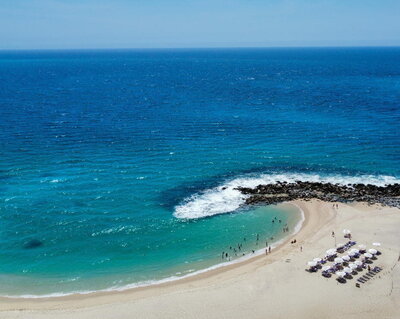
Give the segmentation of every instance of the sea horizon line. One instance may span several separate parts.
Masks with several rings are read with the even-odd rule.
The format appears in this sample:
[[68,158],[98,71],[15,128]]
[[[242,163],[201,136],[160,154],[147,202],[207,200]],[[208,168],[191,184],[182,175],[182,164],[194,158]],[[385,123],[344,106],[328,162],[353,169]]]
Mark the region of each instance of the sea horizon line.
[[193,51],[200,50],[198,51],[211,50],[252,50],[297,49],[377,49],[400,48],[400,45],[315,45],[293,46],[289,45],[287,46],[281,45],[283,46],[200,46],[192,47],[188,46],[186,47],[174,46],[156,47],[158,46],[150,47],[145,46],[141,47],[117,47],[113,48],[101,47],[97,48],[93,47],[89,48],[17,48],[6,48],[4,49],[0,48],[0,53],[19,52],[54,52],[87,51],[164,51],[169,51],[173,50],[182,51]]

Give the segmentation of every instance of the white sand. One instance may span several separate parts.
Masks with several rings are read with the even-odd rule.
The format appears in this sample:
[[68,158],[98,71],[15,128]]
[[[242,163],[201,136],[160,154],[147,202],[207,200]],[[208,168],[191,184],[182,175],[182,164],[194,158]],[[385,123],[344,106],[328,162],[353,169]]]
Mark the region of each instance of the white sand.
[[[399,263],[400,241],[400,209],[376,206],[370,207],[363,204],[348,205],[340,204],[338,210],[333,209],[331,203],[323,203],[319,201],[305,202],[298,201],[294,203],[298,205],[305,211],[306,219],[300,232],[295,237],[298,241],[294,246],[287,242],[268,256],[260,256],[248,261],[175,282],[156,286],[134,289],[125,292],[99,293],[90,295],[43,299],[0,299],[0,319],[17,318],[56,318],[117,318],[208,318],[337,318],[400,318],[400,267]],[[304,271],[306,262],[315,257],[322,257],[327,249],[334,246],[334,240],[330,234],[334,230],[338,238],[336,242],[346,242],[341,231],[345,228],[352,229],[353,239],[372,248],[372,242],[381,242],[382,255],[372,264],[382,267],[383,271],[365,284],[361,284],[361,288],[355,287],[356,279],[350,280],[345,284],[340,284],[333,278],[327,279],[321,276],[320,272],[311,274]],[[304,252],[299,252],[302,245]]]

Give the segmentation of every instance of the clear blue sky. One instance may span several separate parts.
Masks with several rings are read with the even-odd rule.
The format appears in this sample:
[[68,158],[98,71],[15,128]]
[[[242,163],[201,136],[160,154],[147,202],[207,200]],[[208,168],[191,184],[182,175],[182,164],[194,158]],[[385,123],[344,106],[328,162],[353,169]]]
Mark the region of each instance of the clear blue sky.
[[339,46],[400,45],[400,0],[199,0],[0,0],[0,49],[130,48],[151,47],[192,47],[289,46]]

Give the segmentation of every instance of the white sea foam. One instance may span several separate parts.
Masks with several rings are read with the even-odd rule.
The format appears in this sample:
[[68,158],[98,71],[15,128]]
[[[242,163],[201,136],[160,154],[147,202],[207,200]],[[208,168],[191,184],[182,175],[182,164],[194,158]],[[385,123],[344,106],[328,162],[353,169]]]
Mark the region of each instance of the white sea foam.
[[58,183],[63,182],[66,180],[60,179],[50,179],[47,178],[40,180],[40,183]]
[[135,232],[139,229],[136,227],[135,227],[128,225],[124,225],[126,226],[118,226],[110,228],[107,228],[97,232],[93,232],[90,236],[94,237],[101,235],[112,234],[123,232],[126,234],[130,234]]
[[291,173],[279,174],[261,174],[257,176],[253,175],[242,176],[237,178],[226,181],[218,186],[193,195],[185,199],[182,203],[175,207],[174,217],[185,219],[194,219],[207,217],[219,214],[228,213],[235,211],[243,204],[247,196],[235,189],[239,186],[253,188],[261,184],[273,184],[279,181],[288,183],[298,181],[321,182],[326,182],[343,185],[360,183],[365,184],[373,184],[379,186],[396,183],[400,183],[400,180],[392,176],[378,175],[362,175],[356,176],[330,175],[322,176],[318,174]]

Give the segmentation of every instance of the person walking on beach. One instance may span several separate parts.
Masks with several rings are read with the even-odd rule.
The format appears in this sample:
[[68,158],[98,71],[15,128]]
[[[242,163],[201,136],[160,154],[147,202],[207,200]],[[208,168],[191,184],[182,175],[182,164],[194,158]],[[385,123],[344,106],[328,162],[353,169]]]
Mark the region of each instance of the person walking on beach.
[[269,253],[271,253],[271,246],[269,246],[268,251],[269,249]]
[[301,253],[303,249],[301,245],[300,248]]

